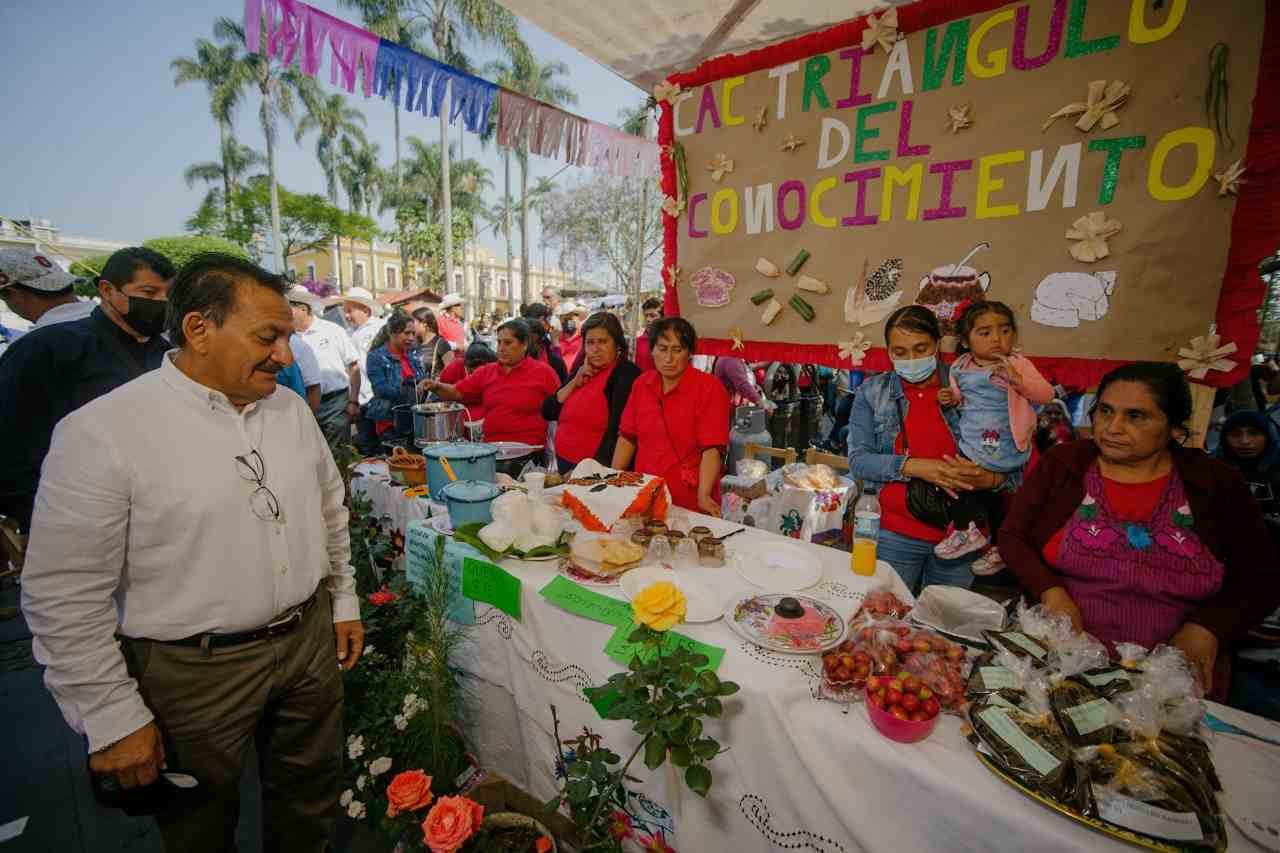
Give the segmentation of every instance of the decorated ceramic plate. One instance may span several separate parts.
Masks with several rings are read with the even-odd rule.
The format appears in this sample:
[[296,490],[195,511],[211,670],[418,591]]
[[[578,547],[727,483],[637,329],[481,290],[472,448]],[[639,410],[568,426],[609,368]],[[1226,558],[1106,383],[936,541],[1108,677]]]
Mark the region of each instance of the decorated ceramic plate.
[[543,449],[544,445],[532,445],[520,442],[502,441],[485,442],[498,449],[497,461],[506,461],[517,459]]
[[[733,600],[726,608],[725,617],[730,626],[746,640],[771,651],[796,654],[817,654],[837,646],[845,633],[845,622],[830,605],[810,597],[785,593],[765,593]],[[775,613],[775,607],[785,598],[795,599],[804,609],[804,615],[797,619],[784,620]]]
[[735,570],[743,579],[754,586],[770,592],[792,592],[809,588],[821,581],[823,577],[823,566],[801,547],[785,543],[770,542],[766,548],[748,553],[743,549],[733,549],[731,560]]
[[672,582],[686,597],[686,614],[683,620],[688,623],[698,623],[711,622],[721,618],[721,606],[709,589],[695,579],[682,572],[665,566],[652,564],[640,566],[623,574],[619,584],[628,601],[633,599],[649,586],[660,581]]
[[1185,853],[1212,850],[1218,853],[1227,849],[1227,829],[1224,822],[1219,817],[1218,843],[1216,847],[1185,845],[1159,839],[1132,831],[1108,822],[1080,814],[1061,803],[1022,784],[1004,772],[979,750],[976,755],[987,768],[1000,779],[1030,798],[1068,818],[1111,838],[1142,848],[1163,853]]
[[455,532],[450,519],[448,515],[434,516],[431,521],[431,528],[441,535],[452,536]]
[[584,586],[600,588],[618,588],[621,577],[627,573],[624,571],[610,577],[603,577],[585,572],[573,564],[573,560],[564,560],[558,568],[558,572],[569,579]]

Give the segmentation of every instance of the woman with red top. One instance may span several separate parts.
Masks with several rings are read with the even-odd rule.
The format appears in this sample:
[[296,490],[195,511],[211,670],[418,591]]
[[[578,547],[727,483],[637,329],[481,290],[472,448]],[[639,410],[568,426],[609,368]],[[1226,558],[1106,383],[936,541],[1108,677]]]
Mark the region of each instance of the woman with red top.
[[1049,609],[1069,615],[1075,625],[1108,643],[1131,642],[1148,647],[1164,643],[1181,649],[1198,668],[1207,691],[1211,687],[1218,650],[1259,622],[1280,600],[1277,564],[1265,523],[1242,476],[1224,463],[1181,445],[1192,410],[1191,392],[1179,368],[1167,363],[1135,363],[1112,371],[1102,380],[1092,414],[1094,437],[1049,449],[1020,490],[1000,533],[1000,550],[1010,570],[1028,592]]
[[611,464],[618,437],[619,426],[634,383],[640,372],[624,355],[626,346],[625,335],[619,320],[611,314],[598,313],[585,322],[580,334],[584,344],[585,360],[572,379],[544,401],[542,412],[547,421],[558,421],[555,445],[559,470],[564,475],[585,458],[592,458],[606,466]]
[[886,320],[885,339],[895,371],[875,375],[862,383],[853,402],[847,435],[851,476],[878,490],[882,513],[877,548],[877,558],[890,563],[913,593],[932,584],[968,587],[973,583],[972,554],[951,560],[936,555],[933,548],[944,539],[944,527],[918,519],[908,507],[908,490],[929,488],[910,485],[915,479],[953,493],[1005,488],[1017,479],[985,470],[960,455],[953,431],[954,411],[943,411],[938,397],[949,381],[948,368],[937,358],[941,332],[936,316],[927,309],[916,305],[900,308]]
[[[457,357],[448,364],[438,376],[438,380],[443,384],[456,385],[484,365],[496,362],[497,356],[487,344],[474,342],[468,346],[464,357]],[[485,417],[485,409],[482,402],[468,404],[468,412],[473,421],[483,421]]]
[[[429,381],[423,385],[444,400],[459,401],[468,406],[479,403],[485,408],[484,431],[486,440],[518,442],[540,447],[546,443],[547,422],[541,412],[543,400],[558,388],[559,382],[554,371],[545,364],[527,356],[531,334],[525,321],[510,320],[500,326],[497,334],[498,350],[496,363],[484,365],[455,385]],[[523,464],[542,452],[538,451],[528,457],[514,460],[502,467],[519,471]]]
[[696,344],[696,331],[686,320],[677,317],[658,320],[649,326],[648,340],[656,369],[637,378],[623,414],[611,468],[626,470],[634,463],[634,471],[663,477],[675,504],[689,510],[720,516],[720,480],[723,452],[729,441],[729,400],[723,386],[715,377],[691,367],[690,361]]

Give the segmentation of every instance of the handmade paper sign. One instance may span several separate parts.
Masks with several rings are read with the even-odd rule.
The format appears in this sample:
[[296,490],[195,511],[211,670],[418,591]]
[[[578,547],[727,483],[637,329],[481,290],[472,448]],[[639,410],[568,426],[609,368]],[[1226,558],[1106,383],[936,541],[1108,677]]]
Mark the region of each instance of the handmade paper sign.
[[[968,300],[993,299],[1009,303],[1018,319],[1019,346],[1055,380],[1087,383],[1122,360],[1177,360],[1177,350],[1216,321],[1218,334],[1247,354],[1255,344],[1264,289],[1256,264],[1277,248],[1272,226],[1280,214],[1280,170],[1260,167],[1276,160],[1280,81],[1280,11],[1260,0],[1223,3],[1135,0],[920,0],[877,17],[873,26],[861,19],[741,56],[721,57],[668,81],[682,88],[661,105],[666,270],[667,308],[689,319],[699,332],[700,352],[886,370],[883,320],[901,305],[923,304],[952,335],[958,311]],[[1207,376],[1214,384],[1234,381],[1247,365],[1243,358],[1236,369]]]
[[592,591],[558,575],[538,592],[547,601],[567,611],[588,619],[613,625],[631,625],[633,621],[631,606],[627,603]]
[[464,595],[474,600],[491,604],[500,610],[518,620],[521,618],[521,582],[518,578],[501,568],[485,561],[468,557],[463,560],[462,588]]
[[461,625],[475,625],[474,601],[463,594],[462,571],[462,561],[469,556],[480,558],[480,553],[469,546],[447,540],[443,567],[437,569],[435,557],[435,543],[440,534],[432,529],[427,521],[410,522],[406,530],[405,558],[406,562],[406,577],[415,590],[421,591],[430,575],[438,570],[446,572],[449,611],[446,616],[452,621]]
[[[641,643],[632,643],[627,639],[637,626],[629,622],[627,624],[619,625],[605,646],[605,654],[619,664],[628,665],[633,657],[638,654],[646,662],[656,654]],[[709,662],[705,665],[695,669],[716,671],[721,663],[725,654],[724,648],[702,643],[689,637],[672,631],[664,633],[663,648],[664,653],[677,648],[684,648],[692,652],[708,656]]]

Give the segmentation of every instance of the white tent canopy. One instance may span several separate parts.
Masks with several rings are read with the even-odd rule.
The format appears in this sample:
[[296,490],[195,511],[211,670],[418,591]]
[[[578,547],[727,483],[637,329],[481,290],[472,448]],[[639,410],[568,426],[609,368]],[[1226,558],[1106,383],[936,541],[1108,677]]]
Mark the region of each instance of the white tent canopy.
[[905,0],[890,2],[871,0],[502,0],[505,6],[649,93],[655,83],[673,73],[691,69],[704,60],[725,53],[741,53],[854,18],[893,5],[905,5]]

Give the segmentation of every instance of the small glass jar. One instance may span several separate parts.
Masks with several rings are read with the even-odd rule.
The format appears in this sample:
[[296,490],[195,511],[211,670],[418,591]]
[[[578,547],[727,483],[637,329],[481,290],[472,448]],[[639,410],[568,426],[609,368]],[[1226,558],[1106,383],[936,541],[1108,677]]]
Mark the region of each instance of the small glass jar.
[[691,528],[688,532],[689,537],[693,539],[697,543],[701,543],[702,540],[712,535],[712,531],[706,526],[700,525]]
[[693,566],[698,564],[698,544],[691,538],[686,537],[676,540],[672,540],[677,543],[674,549],[678,563],[688,566]]
[[725,544],[723,540],[710,537],[705,537],[697,543],[698,564],[702,566],[718,568],[725,566]]
[[642,529],[633,532],[630,536],[630,541],[648,550],[654,537],[648,530]]
[[658,565],[670,564],[673,558],[672,551],[669,540],[666,536],[652,536],[647,555],[647,562]]

